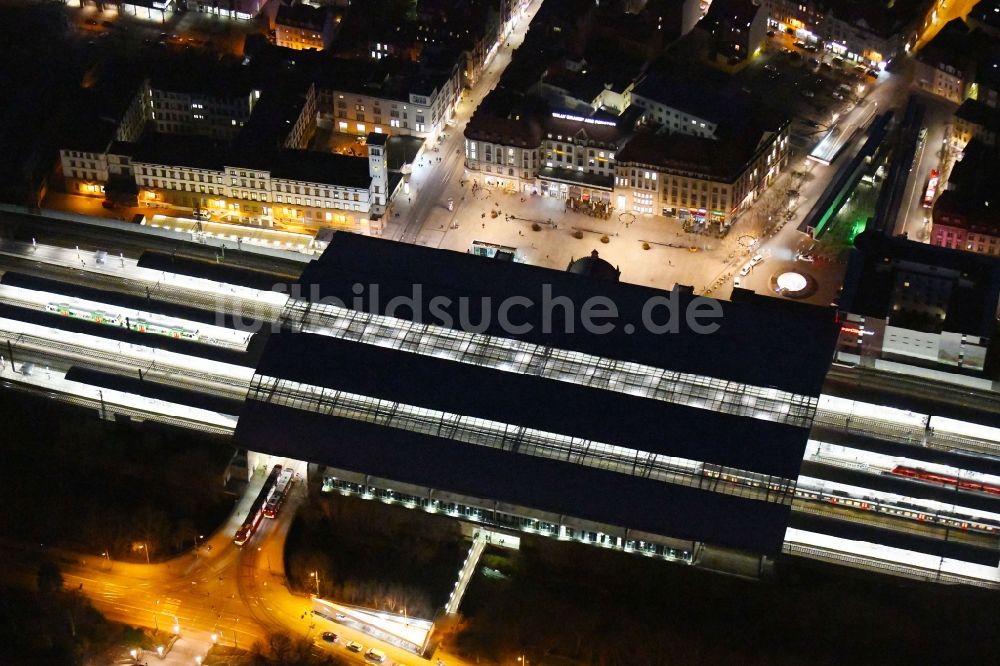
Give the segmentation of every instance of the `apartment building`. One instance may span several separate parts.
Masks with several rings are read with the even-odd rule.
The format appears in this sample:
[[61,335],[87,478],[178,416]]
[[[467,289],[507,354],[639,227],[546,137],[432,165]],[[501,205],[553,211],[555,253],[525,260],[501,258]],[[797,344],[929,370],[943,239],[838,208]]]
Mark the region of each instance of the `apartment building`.
[[278,46],[295,50],[323,50],[329,47],[333,39],[335,26],[333,14],[325,8],[301,4],[290,5],[282,4],[278,9],[275,19],[275,41]]
[[911,45],[933,0],[761,0],[761,6],[768,14],[768,26],[773,29],[787,32],[804,41],[820,45],[831,54],[872,67],[884,67],[891,59],[904,52],[907,46]]
[[379,156],[353,157],[286,148],[269,154],[239,155],[203,137],[150,135],[137,145],[132,156],[132,168],[139,191],[139,205],[153,208],[162,207],[207,212],[217,219],[261,226],[278,226],[309,231],[331,228],[373,235],[382,234],[381,213],[390,194],[388,176]]
[[614,187],[616,209],[675,218],[698,229],[724,231],[757,199],[787,165],[789,146],[788,138],[790,124],[787,120],[732,122],[716,137],[666,132],[644,132],[635,135],[616,155]]
[[460,52],[453,50],[434,51],[427,48],[420,63],[391,58],[369,61],[342,62],[335,68],[328,68],[317,80],[318,111],[322,120],[331,124],[334,131],[363,137],[372,132],[393,135],[428,137],[437,135],[453,116],[462,91],[462,60]]

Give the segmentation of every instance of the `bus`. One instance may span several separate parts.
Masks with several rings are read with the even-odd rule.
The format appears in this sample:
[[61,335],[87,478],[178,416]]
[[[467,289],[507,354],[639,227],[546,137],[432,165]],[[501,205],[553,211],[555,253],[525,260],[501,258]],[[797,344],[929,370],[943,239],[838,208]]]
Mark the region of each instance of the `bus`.
[[923,207],[928,208],[932,207],[939,181],[939,177],[937,169],[932,169],[929,176],[923,202]]
[[282,465],[275,465],[266,480],[250,509],[244,522],[235,534],[234,543],[239,546],[244,545],[255,532],[264,516],[264,511],[267,500],[275,486],[282,471]]
[[290,489],[292,483],[294,472],[291,468],[286,467],[282,470],[274,487],[265,505],[263,516],[274,519]]

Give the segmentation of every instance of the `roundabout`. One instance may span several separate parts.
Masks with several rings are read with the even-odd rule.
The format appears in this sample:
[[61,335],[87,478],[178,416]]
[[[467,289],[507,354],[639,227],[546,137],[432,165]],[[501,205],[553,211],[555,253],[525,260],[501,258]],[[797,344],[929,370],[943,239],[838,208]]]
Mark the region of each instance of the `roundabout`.
[[772,275],[769,281],[771,289],[777,293],[793,299],[807,298],[815,293],[817,288],[816,280],[811,275],[796,271],[786,271]]

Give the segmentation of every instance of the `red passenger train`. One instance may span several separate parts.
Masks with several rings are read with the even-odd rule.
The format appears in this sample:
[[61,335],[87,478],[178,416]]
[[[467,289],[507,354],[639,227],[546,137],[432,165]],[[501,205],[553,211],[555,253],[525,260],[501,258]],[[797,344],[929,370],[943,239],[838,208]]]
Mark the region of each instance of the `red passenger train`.
[[892,470],[892,474],[950,486],[956,486],[960,489],[964,490],[984,492],[996,495],[1000,495],[1000,486],[983,483],[974,480],[966,479],[960,479],[956,477],[935,473],[913,468],[901,466],[897,466]]

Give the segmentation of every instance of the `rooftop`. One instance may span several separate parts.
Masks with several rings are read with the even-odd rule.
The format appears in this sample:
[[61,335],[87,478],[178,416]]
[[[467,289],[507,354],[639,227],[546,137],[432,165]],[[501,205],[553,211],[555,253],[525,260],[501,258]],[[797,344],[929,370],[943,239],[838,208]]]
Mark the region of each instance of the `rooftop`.
[[184,135],[166,134],[147,130],[134,145],[134,150],[131,156],[133,161],[166,166],[178,166],[221,171],[226,165],[229,148],[228,143],[200,135]]
[[317,32],[322,32],[329,17],[327,9],[303,4],[288,5],[280,4],[275,19],[275,24],[279,26],[286,26],[311,29]]
[[370,184],[367,158],[355,157],[306,150],[284,149],[249,151],[234,150],[229,144],[202,136],[170,135],[146,131],[135,147],[133,161],[170,166],[182,166],[220,171],[226,167],[243,167],[269,171],[272,177],[367,189]]
[[[689,290],[661,291],[510,262],[486,262],[468,255],[337,232],[323,256],[309,265],[299,282],[317,286],[312,305],[293,303],[286,314],[288,329],[270,336],[236,433],[239,445],[386,478],[677,537],[700,540],[761,552],[779,552],[789,508],[773,497],[755,500],[697,482],[695,476],[666,472],[662,465],[717,465],[766,479],[795,479],[808,435],[809,399],[820,391],[838,331],[830,310],[752,296],[740,303],[717,302],[722,311],[717,332],[699,336],[682,324],[677,333],[657,334],[639,327],[633,333],[589,331],[573,313],[574,333],[551,329],[544,323],[553,314],[556,329],[565,328],[563,308],[542,314],[544,299],[567,299],[578,306],[599,295],[618,305],[619,322],[640,322],[640,311],[650,298],[676,298],[683,307],[695,299]],[[530,299],[537,307],[521,308],[528,331],[504,331],[494,309],[513,295]],[[454,315],[462,298],[474,311],[447,321],[423,308],[432,299]],[[386,306],[395,296],[412,296],[416,284],[422,291],[413,304],[387,312]],[[378,301],[356,299],[355,284],[379,291]],[[484,323],[476,332],[462,330],[463,319]],[[298,317],[309,317],[308,332],[299,332]],[[802,404],[782,402],[801,389]]]
[[722,180],[726,182],[735,182],[763,144],[770,136],[782,129],[783,124],[765,125],[747,120],[738,125],[730,125],[718,138],[700,137],[678,133],[642,132],[635,135],[615,156],[618,164],[633,163],[698,174],[704,177]]
[[944,330],[988,338],[992,337],[1000,292],[1000,259],[953,249],[934,246],[900,237],[893,238],[865,231],[856,238],[843,289],[842,308],[852,313],[879,318],[891,318],[900,275],[910,273],[934,275],[944,280],[952,281],[944,323]]
[[[744,303],[717,302],[723,310],[725,325],[713,335],[655,335],[640,325],[632,335],[624,335],[621,330],[605,335],[590,335],[578,330],[577,334],[543,333],[541,320],[530,332],[516,338],[687,372],[696,372],[806,394],[819,393],[829,356],[822,344],[803,346],[796,342],[805,339],[824,341],[832,324],[832,314],[826,309],[801,305],[791,310],[780,307],[774,298],[760,297]],[[383,300],[408,292],[411,284],[422,283],[427,299],[438,293],[449,296],[490,294],[498,301],[504,297],[522,295],[540,302],[539,291],[543,285],[551,285],[553,295],[563,294],[579,304],[594,294],[606,295],[617,303],[622,320],[641,324],[641,309],[648,299],[666,292],[630,284],[583,285],[567,273],[523,264],[511,265],[481,261],[474,256],[340,233],[322,257],[304,270],[302,282],[319,285],[320,292],[349,302],[354,295],[349,288],[356,282],[382,285]],[[791,376],[782,364],[774,364],[768,359],[792,357],[800,371]],[[769,330],[770,335],[748,339],[747,330]],[[689,294],[677,296],[684,304],[695,298]],[[528,313],[535,319],[542,313]]]
[[932,4],[931,0],[820,0],[819,4],[826,7],[826,11],[838,19],[866,31],[884,38],[888,38],[905,31],[906,27],[921,21]]
[[727,77],[717,71],[691,64],[692,69],[683,74],[663,68],[652,68],[646,76],[640,79],[632,94],[649,99],[693,116],[703,118],[716,124],[739,120],[752,112],[752,100],[747,94],[723,93],[718,91],[732,88]]

